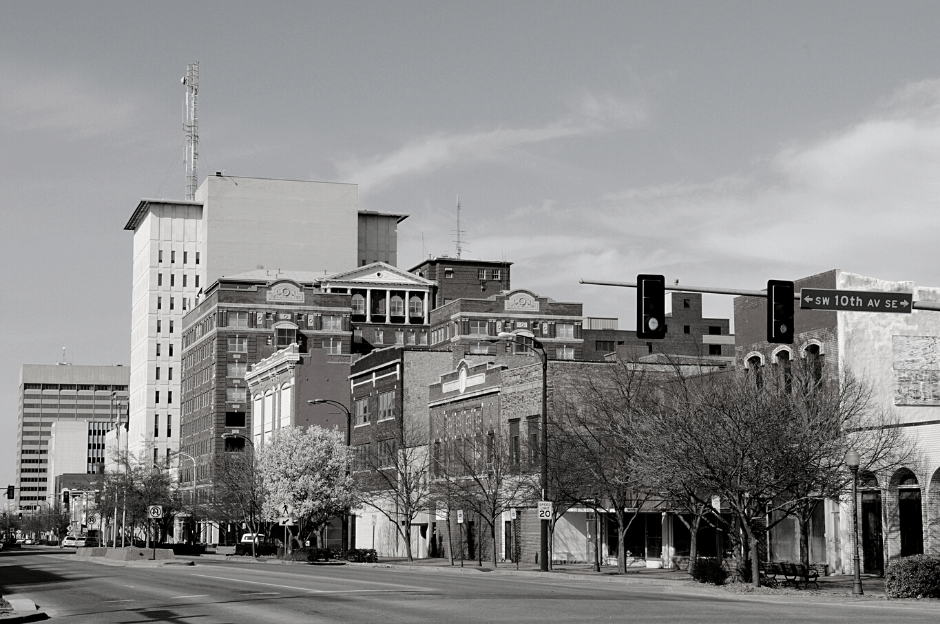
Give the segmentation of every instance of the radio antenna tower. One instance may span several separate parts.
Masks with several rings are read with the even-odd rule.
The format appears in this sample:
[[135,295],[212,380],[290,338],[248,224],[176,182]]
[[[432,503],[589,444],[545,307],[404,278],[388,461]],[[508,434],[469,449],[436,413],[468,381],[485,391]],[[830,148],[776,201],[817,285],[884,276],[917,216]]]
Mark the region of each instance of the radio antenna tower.
[[461,230],[460,223],[460,210],[459,193],[457,196],[457,220],[456,241],[455,239],[456,247],[456,258],[461,260],[463,249],[463,245],[462,236],[466,233]]
[[180,80],[187,90],[183,104],[183,128],[187,142],[187,150],[184,158],[185,172],[186,200],[194,200],[198,179],[197,161],[198,157],[198,121],[197,108],[199,69],[199,63],[188,64],[187,75]]

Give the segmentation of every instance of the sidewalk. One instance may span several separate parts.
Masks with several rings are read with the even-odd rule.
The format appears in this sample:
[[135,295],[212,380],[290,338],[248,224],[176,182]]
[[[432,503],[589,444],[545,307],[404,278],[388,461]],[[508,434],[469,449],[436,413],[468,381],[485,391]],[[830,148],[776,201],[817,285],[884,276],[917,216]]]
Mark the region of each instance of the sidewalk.
[[[677,570],[646,568],[628,568],[626,574],[619,574],[615,566],[601,566],[600,572],[595,572],[592,564],[574,564],[554,565],[550,572],[542,572],[535,564],[520,564],[518,570],[515,563],[501,563],[497,564],[496,572],[546,576],[561,575],[581,577],[598,577],[617,580],[621,582],[673,586],[685,585],[693,580],[685,570]],[[410,563],[404,558],[381,557],[378,563],[367,565],[407,568],[438,568],[445,570],[461,569],[460,560],[455,560],[455,566],[450,566],[448,560],[443,558],[425,559],[417,559]],[[853,575],[835,575],[818,578],[819,592],[836,595],[851,595],[853,587]],[[883,578],[865,575],[862,579],[864,595],[885,598]],[[481,567],[476,560],[465,560],[462,568],[484,572],[493,572],[492,564],[484,561]],[[792,585],[778,587],[784,589],[795,589]],[[812,591],[818,591],[811,583],[808,588]]]

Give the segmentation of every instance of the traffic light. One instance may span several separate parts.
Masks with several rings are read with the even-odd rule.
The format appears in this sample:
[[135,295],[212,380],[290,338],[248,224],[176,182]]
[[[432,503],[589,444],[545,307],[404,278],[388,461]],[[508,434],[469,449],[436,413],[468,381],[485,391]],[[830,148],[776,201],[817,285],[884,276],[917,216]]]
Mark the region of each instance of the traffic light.
[[637,337],[641,339],[664,339],[666,332],[665,299],[665,278],[661,275],[650,275],[642,274],[637,276]]
[[14,499],[14,486],[12,485],[8,485],[6,489],[6,498],[9,499]]
[[771,343],[779,343],[792,344],[794,335],[794,283],[790,281],[769,280],[767,284],[767,341]]

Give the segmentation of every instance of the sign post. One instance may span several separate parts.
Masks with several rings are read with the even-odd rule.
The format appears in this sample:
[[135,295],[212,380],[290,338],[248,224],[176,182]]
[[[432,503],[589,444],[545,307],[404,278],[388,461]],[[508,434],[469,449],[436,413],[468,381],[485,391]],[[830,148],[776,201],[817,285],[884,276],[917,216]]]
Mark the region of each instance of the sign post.
[[460,539],[461,561],[461,567],[464,568],[464,557],[463,534],[463,530],[464,515],[463,510],[457,510],[457,520],[459,532]]
[[152,549],[153,551],[151,560],[155,560],[155,555],[158,529],[157,524],[157,520],[162,519],[163,515],[163,507],[160,505],[148,505],[148,517],[154,521],[154,527]]

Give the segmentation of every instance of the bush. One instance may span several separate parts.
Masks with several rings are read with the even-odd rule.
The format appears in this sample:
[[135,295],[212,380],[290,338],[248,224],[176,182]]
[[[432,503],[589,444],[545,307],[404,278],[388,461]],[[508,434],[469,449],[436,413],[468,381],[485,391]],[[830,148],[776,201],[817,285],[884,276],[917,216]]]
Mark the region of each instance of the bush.
[[924,555],[916,555],[899,558],[889,563],[885,571],[885,591],[888,598],[919,598],[940,597],[940,558]]
[[724,584],[728,576],[727,572],[724,568],[720,559],[708,557],[703,557],[696,560],[692,576],[696,581],[709,584],[720,585]]
[[332,560],[365,563],[373,563],[377,562],[377,555],[374,549],[351,549],[345,552],[333,549],[323,548],[304,547],[296,549],[286,558],[292,561],[300,561],[309,562],[328,561]]

